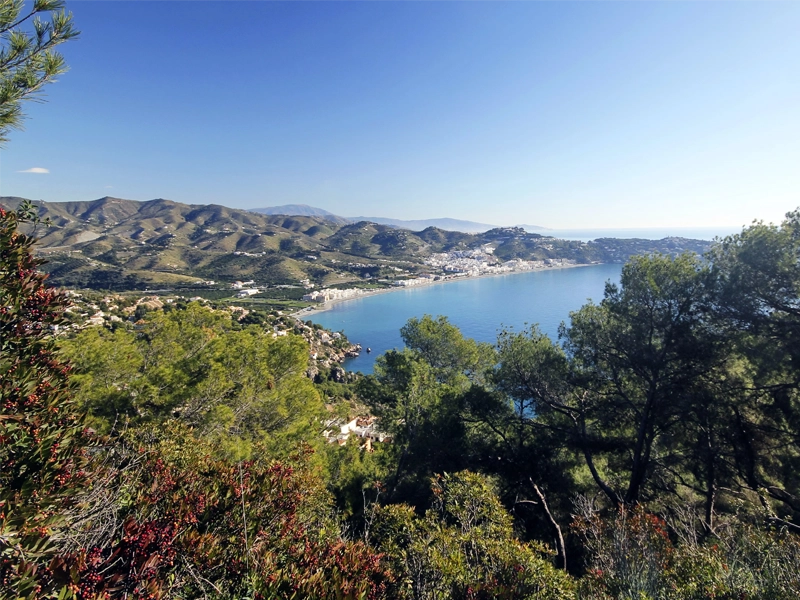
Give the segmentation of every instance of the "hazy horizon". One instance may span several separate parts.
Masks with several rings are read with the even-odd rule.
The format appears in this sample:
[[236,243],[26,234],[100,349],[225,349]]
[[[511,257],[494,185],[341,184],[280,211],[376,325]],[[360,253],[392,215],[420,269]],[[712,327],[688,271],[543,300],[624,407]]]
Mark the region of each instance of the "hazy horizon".
[[95,199],[107,195],[130,199],[168,198],[183,203],[218,204],[243,209],[306,203],[338,215],[368,215],[409,220],[452,218],[503,225],[523,223],[554,229],[740,227],[758,219],[775,223],[800,204],[800,35],[800,3],[492,3],[67,2],[82,37],[60,47],[71,70],[45,90],[47,103],[27,103],[25,131],[14,132],[0,155],[0,193],[55,202]]

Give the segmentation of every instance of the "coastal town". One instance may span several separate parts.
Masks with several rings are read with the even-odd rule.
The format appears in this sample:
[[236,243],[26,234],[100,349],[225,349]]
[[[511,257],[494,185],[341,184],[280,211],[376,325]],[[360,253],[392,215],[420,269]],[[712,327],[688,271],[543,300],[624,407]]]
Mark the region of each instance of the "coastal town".
[[302,296],[303,301],[323,304],[329,302],[334,302],[351,299],[392,288],[403,288],[427,285],[438,282],[450,281],[462,278],[506,274],[552,268],[560,268],[577,266],[577,261],[573,259],[559,259],[529,260],[515,259],[503,261],[494,256],[494,246],[487,244],[478,249],[433,254],[423,262],[429,272],[391,280],[378,278],[377,282],[387,287],[381,289],[347,288],[326,288],[312,291]]
[[505,261],[501,261],[494,256],[495,247],[487,244],[477,249],[434,254],[426,260],[425,264],[445,274],[454,274],[458,276],[478,276],[492,274],[499,274],[548,268],[573,266],[578,262],[574,259],[558,258],[539,260],[531,260],[513,259]]
[[[40,216],[52,225],[41,230],[36,252],[48,261],[45,267],[53,284],[70,289],[87,289],[103,292],[179,295],[294,312],[389,289],[424,285],[453,279],[600,263],[621,263],[636,254],[659,253],[675,256],[687,251],[702,254],[711,245],[709,241],[671,237],[658,240],[601,238],[591,241],[557,238],[516,227],[496,227],[482,233],[468,233],[431,227],[417,232],[366,221],[333,220],[317,216],[265,215],[237,209],[200,208],[162,199],[140,202],[108,197],[88,202],[66,203],[36,201]],[[24,199],[5,197],[0,202],[12,209]]]

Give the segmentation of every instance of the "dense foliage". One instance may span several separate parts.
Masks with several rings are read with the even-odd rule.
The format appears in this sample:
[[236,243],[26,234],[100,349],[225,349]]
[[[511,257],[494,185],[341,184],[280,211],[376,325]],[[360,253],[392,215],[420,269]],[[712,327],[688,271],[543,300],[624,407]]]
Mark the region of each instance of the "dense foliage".
[[[787,599],[800,597],[800,212],[791,212],[780,226],[758,223],[716,244],[704,259],[675,253],[682,240],[668,240],[670,255],[636,255],[625,265],[619,286],[608,284],[602,301],[574,311],[556,343],[537,330],[503,331],[494,346],[467,339],[443,317],[412,318],[400,331],[407,348],[385,354],[370,377],[345,376],[340,368],[309,369],[309,327],[297,321],[294,331],[272,329],[262,314],[238,315],[185,301],[151,310],[131,307],[131,318],[81,330],[64,329],[68,299],[45,283],[29,232],[40,225],[34,206],[23,201],[15,211],[0,209],[0,599],[186,598],[441,599]],[[37,0],[27,15],[20,0],[0,0],[0,143],[20,119],[20,104],[65,69],[53,47],[75,36],[70,17],[59,11],[22,29],[36,14],[62,8],[59,0]],[[393,255],[465,245],[467,238],[431,229],[416,235],[364,223],[304,232],[311,239],[329,235],[337,251]],[[300,256],[318,244],[299,237],[269,241],[245,217],[250,251],[224,260],[226,273],[279,268],[269,254],[279,251]],[[519,230],[487,231],[500,256],[549,258],[551,242]],[[368,411],[377,419],[383,443],[336,436],[326,445],[322,433]],[[564,242],[570,258],[593,261],[584,244]],[[122,263],[121,248],[96,248],[110,264]],[[603,239],[604,256],[615,261],[626,253]],[[203,225],[209,246],[227,237]],[[151,246],[170,248],[171,236],[149,239]],[[125,211],[122,201],[104,200],[104,208]],[[113,269],[99,277],[106,282],[124,277]],[[303,224],[288,219],[282,226],[299,231]],[[155,209],[182,210],[160,200]]]
[[90,412],[98,429],[108,432],[112,426],[125,427],[177,419],[194,427],[200,435],[216,439],[234,456],[247,458],[252,442],[270,443],[276,455],[285,453],[298,441],[315,442],[319,436],[317,426],[322,415],[322,403],[311,381],[305,376],[308,360],[308,347],[300,336],[292,335],[278,337],[261,325],[242,325],[226,311],[217,311],[192,303],[184,307],[148,313],[130,329],[118,328],[113,331],[101,328],[88,328],[61,344],[65,354],[79,367],[72,380],[76,385],[75,396]]
[[[425,483],[435,474],[470,468],[495,477],[507,508],[516,516],[524,539],[551,540],[573,573],[585,573],[578,592],[587,597],[795,597],[798,586],[798,453],[800,449],[797,352],[797,319],[800,294],[800,240],[797,213],[790,213],[782,226],[755,225],[716,244],[706,261],[693,255],[633,257],[624,267],[619,285],[607,284],[603,300],[572,313],[556,344],[533,327],[522,332],[504,331],[492,351],[464,338],[444,318],[413,319],[402,330],[407,349],[380,357],[374,375],[359,383],[361,395],[395,435],[393,463],[386,477],[389,502],[411,502],[420,509],[436,504]],[[583,518],[572,518],[590,499],[593,507]]]
[[[800,289],[798,215],[792,212],[780,227],[757,224],[715,246],[707,262],[694,256],[639,256],[626,263],[619,285],[607,284],[603,300],[574,312],[556,344],[534,328],[502,332],[495,346],[466,339],[445,317],[412,319],[400,331],[407,347],[379,357],[374,375],[354,379],[310,369],[304,323],[278,336],[266,320],[181,301],[133,314],[130,320],[56,336],[67,299],[47,286],[31,251],[34,239],[18,232],[19,223],[36,218],[29,209],[0,213],[2,257],[0,457],[3,461],[0,522],[1,597],[481,598],[794,598],[800,591],[800,542],[798,536],[798,300]],[[325,444],[321,430],[367,410],[377,417],[386,442]]]
[[65,303],[63,296],[45,284],[45,276],[36,270],[40,262],[30,254],[34,239],[18,232],[18,222],[32,218],[29,212],[10,213],[0,209],[0,405],[0,565],[0,586],[14,596],[35,593],[39,569],[57,554],[56,543],[64,534],[68,515],[75,505],[75,492],[88,483],[84,467],[88,442],[85,438],[82,424],[69,393],[68,367],[55,352],[50,327],[59,322]]
[[392,596],[398,598],[435,598],[488,599],[492,598],[565,599],[574,598],[574,584],[564,572],[556,570],[547,556],[550,552],[540,543],[522,543],[514,536],[512,520],[484,477],[465,471],[436,477],[432,481],[433,505],[421,518],[406,504],[394,504],[375,508],[370,517],[369,538],[383,551],[394,572],[404,574],[392,589]]
[[[319,398],[310,381],[302,376],[308,353],[299,338],[275,339],[249,327],[238,328],[215,312],[192,305],[175,314],[157,314],[137,334],[86,332],[65,344],[81,366],[73,396],[68,383],[69,368],[55,352],[52,328],[59,324],[66,299],[46,284],[31,253],[33,239],[18,232],[18,223],[34,218],[28,208],[17,213],[0,212],[1,350],[0,478],[0,598],[195,597],[199,596],[238,597],[379,598],[393,578],[376,552],[363,542],[345,539],[309,447],[302,442],[316,416]],[[79,407],[73,397],[109,435],[103,439],[82,426]],[[213,343],[218,339],[232,344],[227,353]]]

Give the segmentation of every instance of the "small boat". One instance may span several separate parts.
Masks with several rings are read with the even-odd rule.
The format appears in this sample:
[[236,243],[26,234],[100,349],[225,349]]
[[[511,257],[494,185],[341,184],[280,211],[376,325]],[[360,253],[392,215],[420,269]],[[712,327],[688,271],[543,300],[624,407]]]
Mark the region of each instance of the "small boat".
[[368,352],[366,353],[371,353],[371,349],[369,346],[366,351]]

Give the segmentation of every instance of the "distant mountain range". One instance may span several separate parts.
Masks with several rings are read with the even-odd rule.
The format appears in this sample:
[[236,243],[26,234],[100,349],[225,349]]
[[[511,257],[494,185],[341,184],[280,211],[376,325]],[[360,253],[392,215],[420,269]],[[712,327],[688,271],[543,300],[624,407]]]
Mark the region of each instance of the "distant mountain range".
[[286,205],[249,209],[251,212],[255,212],[263,214],[272,215],[303,216],[332,217],[338,217],[334,214],[325,210],[304,204],[288,204]]
[[337,224],[345,224],[353,221],[350,219],[344,218],[322,209],[303,204],[289,204],[287,205],[250,209],[246,209],[252,212],[268,215],[299,216],[312,217],[318,217]]
[[[169,286],[197,286],[199,281],[227,282],[252,279],[264,284],[294,284],[305,279],[320,285],[340,285],[350,281],[396,277],[398,273],[429,272],[423,261],[434,253],[471,250],[492,246],[496,258],[504,261],[513,259],[532,260],[567,259],[582,264],[601,262],[622,262],[633,254],[660,252],[675,254],[687,250],[703,253],[711,243],[672,237],[657,241],[601,239],[591,243],[561,240],[517,227],[502,227],[479,233],[452,231],[430,226],[418,230],[424,224],[442,220],[410,221],[418,231],[378,223],[327,216],[271,215],[217,205],[190,205],[163,199],[138,201],[107,197],[90,201],[52,203],[36,201],[41,217],[49,219],[52,225],[36,227],[37,249],[48,261],[46,268],[55,284],[78,288],[125,290]],[[16,197],[0,197],[0,205],[14,210],[24,199]],[[448,225],[469,222],[444,219]]]
[[457,231],[467,233],[481,233],[496,228],[496,225],[487,224],[450,218],[443,218],[416,220],[406,220],[378,217],[354,217],[350,220],[357,221],[366,221],[398,228],[407,229],[414,231],[421,231],[430,227],[434,227],[448,231]]
[[[499,227],[495,225],[451,218],[443,218],[412,220],[408,220],[369,216],[343,217],[334,214],[322,209],[303,204],[291,204],[271,207],[250,209],[250,211],[269,215],[304,216],[320,217],[338,224],[366,221],[397,228],[420,231],[433,227],[447,231],[454,231],[468,233],[482,233]],[[547,231],[547,228],[534,225],[517,225],[529,232]]]

